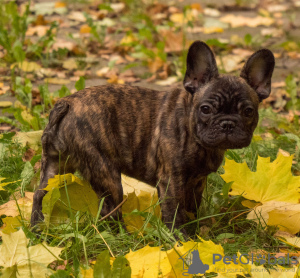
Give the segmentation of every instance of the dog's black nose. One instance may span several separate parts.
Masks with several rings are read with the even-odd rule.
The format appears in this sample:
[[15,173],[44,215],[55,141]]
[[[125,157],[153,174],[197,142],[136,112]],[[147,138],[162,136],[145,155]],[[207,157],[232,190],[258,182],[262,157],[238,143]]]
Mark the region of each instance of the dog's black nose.
[[224,131],[231,131],[236,125],[234,121],[229,120],[225,120],[221,122],[220,125]]

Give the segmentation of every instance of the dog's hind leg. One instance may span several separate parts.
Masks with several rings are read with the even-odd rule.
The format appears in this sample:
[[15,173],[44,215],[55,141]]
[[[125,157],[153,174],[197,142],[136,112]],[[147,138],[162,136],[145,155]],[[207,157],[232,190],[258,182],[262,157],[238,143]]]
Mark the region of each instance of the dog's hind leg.
[[33,205],[31,217],[31,226],[35,226],[36,224],[44,219],[42,212],[42,204],[43,198],[48,191],[43,190],[48,184],[48,180],[56,175],[60,174],[69,173],[74,173],[75,171],[74,167],[71,164],[67,157],[63,157],[57,150],[55,150],[52,144],[48,144],[47,139],[48,135],[46,133],[42,138],[43,151],[42,155],[41,164],[40,183],[39,187],[34,194],[33,201]]

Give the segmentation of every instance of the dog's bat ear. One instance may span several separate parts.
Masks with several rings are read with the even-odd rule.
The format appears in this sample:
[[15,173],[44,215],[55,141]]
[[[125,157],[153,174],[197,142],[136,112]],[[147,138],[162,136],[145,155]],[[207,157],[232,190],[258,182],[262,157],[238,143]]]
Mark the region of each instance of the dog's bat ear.
[[192,94],[196,92],[198,88],[210,81],[213,78],[219,75],[214,55],[208,45],[203,42],[199,41],[195,41],[190,47],[188,52],[187,59],[187,68],[183,84],[186,90]]
[[240,76],[247,81],[247,82],[256,92],[258,96],[260,101],[261,101],[269,96],[271,91],[271,79],[275,64],[274,54],[268,49],[262,49],[252,54],[252,55],[245,64],[241,72]]

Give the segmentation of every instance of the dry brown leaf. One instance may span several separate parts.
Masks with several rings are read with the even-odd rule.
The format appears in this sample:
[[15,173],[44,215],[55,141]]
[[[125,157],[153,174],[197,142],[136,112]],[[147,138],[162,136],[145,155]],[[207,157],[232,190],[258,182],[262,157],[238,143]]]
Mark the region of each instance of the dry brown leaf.
[[148,68],[151,73],[155,73],[156,72],[163,67],[164,63],[165,63],[160,57],[156,56],[155,59],[156,60],[148,60]]
[[236,15],[230,14],[220,18],[220,21],[231,24],[231,27],[235,28],[238,27],[246,26],[251,27],[256,27],[261,25],[265,26],[269,26],[273,24],[274,23],[274,19],[266,17],[259,16],[255,17],[247,17]]
[[55,6],[53,7],[58,8],[65,8],[67,6],[65,2],[61,2],[57,1],[59,2],[55,2]]
[[168,79],[156,81],[155,84],[162,86],[168,86],[172,85],[178,81],[176,80],[178,80],[176,76],[172,76],[170,77],[166,78]]
[[35,193],[29,192],[25,192],[25,197],[21,198],[17,200],[18,206],[17,207],[16,202],[15,200],[11,200],[4,204],[0,206],[0,215],[12,216],[13,217],[20,215],[19,212],[18,205],[22,213],[23,217],[27,220],[31,219],[30,218],[32,208],[33,198],[33,194]]
[[239,56],[243,58],[247,58],[251,56],[254,53],[251,51],[246,49],[238,48],[234,48],[232,51],[232,53]]
[[67,16],[68,19],[80,22],[84,22],[82,23],[86,22],[86,19],[83,13],[84,12],[76,11],[71,11]]
[[190,8],[196,10],[200,12],[203,12],[203,10],[200,4],[198,3],[192,3],[190,6]]
[[91,31],[91,27],[86,24],[85,24],[81,26],[80,29],[80,34],[89,34]]
[[115,13],[119,13],[125,8],[125,4],[122,2],[118,2],[120,3],[111,3],[110,6],[114,11]]
[[165,41],[165,52],[170,53],[170,52],[175,53],[179,53],[183,51],[183,49],[187,49],[190,44],[184,37],[183,32],[175,33],[170,30],[161,30],[160,34],[164,37]]
[[220,12],[219,10],[211,8],[205,8],[204,10],[204,14],[208,16],[215,17],[219,17],[221,13]]
[[125,71],[119,75],[119,77],[122,81],[123,79],[125,83],[132,83],[136,82],[140,80],[140,78],[136,77],[134,73],[131,69],[129,69]]
[[279,81],[281,82],[272,82],[272,88],[281,88],[286,86],[286,83],[283,81]]
[[261,30],[261,35],[264,36],[278,37],[282,37],[283,35],[284,34],[282,29],[274,28],[265,28]]
[[117,65],[121,64],[125,64],[126,62],[126,61],[122,56],[118,55],[111,55],[109,59],[109,63],[113,63]]
[[63,68],[69,70],[73,70],[78,68],[76,67],[78,67],[75,59],[71,58],[72,59],[68,59],[63,62]]
[[32,161],[31,160],[35,154],[36,153],[35,150],[34,150],[30,148],[24,153],[24,154],[22,158],[22,159],[24,162],[28,161]]
[[45,20],[44,16],[42,15],[37,15],[37,16],[36,20],[32,23],[34,26],[43,25],[48,25],[49,23],[49,21]]
[[47,31],[51,28],[49,26],[45,26],[39,25],[38,26],[30,27],[29,26],[26,32],[26,36],[34,36],[35,34],[39,37],[41,37],[45,35],[46,35]]
[[96,75],[100,77],[105,77],[108,72],[109,72],[110,68],[108,67],[104,67],[96,71]]
[[113,75],[110,77],[111,78],[107,80],[108,83],[113,84],[123,84],[125,83],[124,80],[120,79],[119,78],[117,75]]
[[242,67],[241,62],[244,58],[237,55],[229,55],[231,54],[221,57],[223,58],[217,57],[216,58],[216,59],[218,67],[222,68],[227,72],[231,72],[239,69]]
[[70,51],[74,51],[73,50],[76,46],[76,44],[74,42],[66,41],[62,39],[58,39],[52,46],[51,48],[52,52],[53,50],[57,51],[57,50],[66,48],[67,49]]

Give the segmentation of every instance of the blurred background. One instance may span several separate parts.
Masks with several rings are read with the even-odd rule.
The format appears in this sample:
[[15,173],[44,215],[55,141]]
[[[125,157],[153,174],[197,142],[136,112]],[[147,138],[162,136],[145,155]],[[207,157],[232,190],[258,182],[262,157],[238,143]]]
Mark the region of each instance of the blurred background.
[[185,62],[188,46],[195,40],[203,40],[212,48],[216,56],[220,72],[238,74],[246,59],[255,51],[261,48],[270,48],[276,57],[276,68],[274,73],[272,96],[262,103],[265,108],[271,107],[274,113],[282,112],[289,122],[297,116],[300,105],[297,86],[300,68],[300,0],[289,1],[271,0],[257,1],[232,0],[220,1],[216,0],[194,1],[190,0],[170,1],[133,0],[107,1],[68,0],[64,1],[2,1],[0,8],[0,105],[2,113],[0,117],[0,132],[18,130],[26,131],[44,129],[49,111],[57,99],[89,86],[105,84],[132,84],[162,90],[168,89],[173,86],[180,86],[185,72]]

